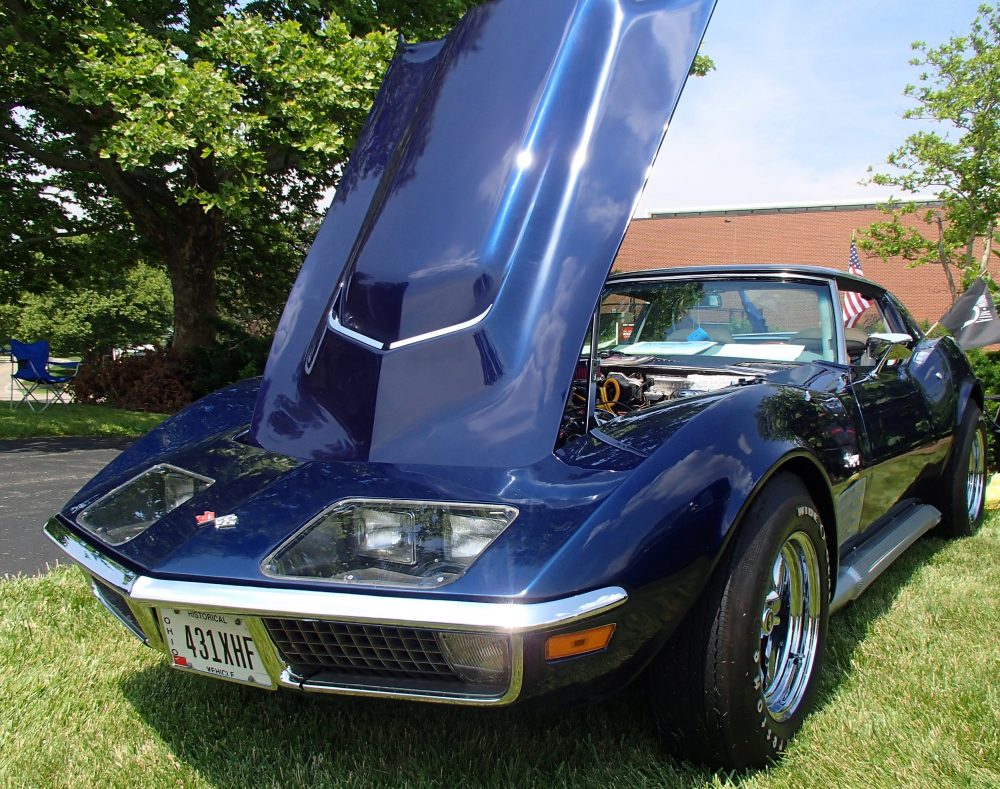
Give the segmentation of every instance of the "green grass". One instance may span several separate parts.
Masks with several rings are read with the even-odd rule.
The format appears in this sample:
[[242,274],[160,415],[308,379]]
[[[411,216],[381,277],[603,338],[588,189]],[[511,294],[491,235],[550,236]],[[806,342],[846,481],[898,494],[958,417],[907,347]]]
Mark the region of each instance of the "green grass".
[[17,439],[37,437],[66,437],[73,436],[128,437],[141,435],[154,427],[164,419],[164,415],[130,411],[96,405],[70,404],[54,404],[42,413],[33,412],[24,405],[12,410],[7,403],[0,402],[0,439]]
[[453,785],[651,787],[1000,787],[1000,516],[994,515],[978,536],[950,543],[934,539],[921,540],[857,602],[833,619],[820,703],[780,765],[741,777],[711,772],[666,757],[655,740],[653,722],[641,684],[606,704],[570,710],[473,710],[387,701],[275,694],[181,674],[168,667],[164,658],[134,641],[93,601],[78,571],[64,568],[36,578],[16,577],[0,585],[0,786],[219,786],[449,786]]

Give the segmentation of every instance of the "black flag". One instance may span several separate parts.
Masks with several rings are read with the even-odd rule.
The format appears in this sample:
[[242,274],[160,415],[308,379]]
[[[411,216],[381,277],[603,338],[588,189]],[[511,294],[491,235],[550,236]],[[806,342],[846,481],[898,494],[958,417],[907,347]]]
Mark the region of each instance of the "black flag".
[[951,332],[962,349],[981,347],[1000,343],[1000,320],[985,279],[979,278],[971,285],[940,320],[939,323]]

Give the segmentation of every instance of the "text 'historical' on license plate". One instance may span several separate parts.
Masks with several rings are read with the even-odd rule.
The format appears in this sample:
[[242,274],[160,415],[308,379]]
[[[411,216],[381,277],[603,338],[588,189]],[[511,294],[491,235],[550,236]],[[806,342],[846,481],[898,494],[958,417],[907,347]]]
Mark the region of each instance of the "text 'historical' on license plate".
[[244,619],[238,615],[170,608],[160,610],[160,616],[172,662],[175,667],[197,671],[220,678],[271,688],[272,684]]

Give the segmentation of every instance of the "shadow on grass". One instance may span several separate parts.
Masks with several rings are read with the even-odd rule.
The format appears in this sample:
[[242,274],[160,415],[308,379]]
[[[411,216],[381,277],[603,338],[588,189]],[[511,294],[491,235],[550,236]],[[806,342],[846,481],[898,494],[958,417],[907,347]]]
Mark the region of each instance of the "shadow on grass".
[[825,707],[834,697],[838,689],[852,673],[852,660],[857,649],[872,630],[875,623],[891,609],[901,589],[907,585],[916,573],[950,543],[946,540],[928,537],[919,540],[891,565],[858,599],[841,610],[831,620],[825,656],[825,661],[817,709]]
[[[176,756],[212,784],[223,787],[259,785],[394,786],[481,785],[528,786],[639,786],[690,787],[716,785],[727,778],[669,758],[660,747],[644,681],[638,681],[610,702],[570,709],[474,709],[383,700],[309,696],[286,692],[274,694],[179,673],[164,664],[126,677],[121,686],[127,699]],[[819,707],[828,705],[851,672],[851,656],[914,573],[947,543],[922,539],[858,600],[832,620]]]
[[490,785],[517,786],[703,786],[712,782],[712,773],[664,757],[656,739],[654,721],[641,684],[637,683],[612,701],[569,710],[512,708],[489,710],[374,699],[308,696],[287,692],[274,694],[179,674],[165,665],[130,676],[123,684],[124,693],[146,723],[157,732],[174,754],[214,785],[229,787],[255,785],[393,786]]

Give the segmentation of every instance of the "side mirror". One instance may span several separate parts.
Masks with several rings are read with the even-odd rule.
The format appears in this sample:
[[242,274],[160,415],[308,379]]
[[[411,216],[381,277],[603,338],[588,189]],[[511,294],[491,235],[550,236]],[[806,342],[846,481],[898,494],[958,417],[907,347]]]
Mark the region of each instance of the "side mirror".
[[912,354],[911,346],[913,339],[909,334],[901,333],[876,333],[869,336],[866,345],[866,353],[870,358],[875,360],[875,366],[868,377],[873,378],[878,377],[885,368],[897,366],[908,359]]

